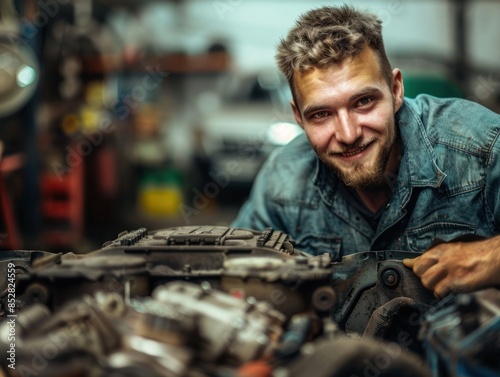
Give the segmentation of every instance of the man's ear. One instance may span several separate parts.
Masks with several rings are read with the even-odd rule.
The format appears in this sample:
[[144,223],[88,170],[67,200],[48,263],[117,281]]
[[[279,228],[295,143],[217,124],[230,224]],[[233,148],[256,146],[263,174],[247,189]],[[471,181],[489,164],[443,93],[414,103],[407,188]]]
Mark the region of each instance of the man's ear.
[[392,92],[394,100],[395,113],[397,111],[398,111],[402,104],[404,100],[404,87],[402,73],[398,68],[394,68],[392,72],[393,78],[393,83]]
[[296,121],[298,125],[302,128],[303,128],[303,122],[302,117],[300,113],[300,111],[296,105],[293,99],[290,102],[294,115]]

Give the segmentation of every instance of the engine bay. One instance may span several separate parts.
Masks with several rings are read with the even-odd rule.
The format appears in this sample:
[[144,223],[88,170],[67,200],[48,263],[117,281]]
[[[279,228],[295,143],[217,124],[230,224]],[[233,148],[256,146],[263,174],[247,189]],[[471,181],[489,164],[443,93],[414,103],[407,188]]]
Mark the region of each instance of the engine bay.
[[1,348],[6,358],[0,360],[3,375],[11,376],[299,376],[387,375],[438,376],[479,375],[498,375],[500,365],[495,355],[500,349],[500,295],[497,289],[471,294],[451,295],[438,301],[401,262],[403,258],[414,257],[415,253],[400,251],[370,251],[344,256],[341,261],[332,261],[328,253],[314,256],[295,249],[287,234],[270,228],[260,232],[245,229],[206,225],[176,227],[150,231],[144,228],[121,233],[116,239],[104,243],[100,249],[86,254],[58,254],[35,250],[16,250],[3,252],[0,262],[8,273],[1,285]]

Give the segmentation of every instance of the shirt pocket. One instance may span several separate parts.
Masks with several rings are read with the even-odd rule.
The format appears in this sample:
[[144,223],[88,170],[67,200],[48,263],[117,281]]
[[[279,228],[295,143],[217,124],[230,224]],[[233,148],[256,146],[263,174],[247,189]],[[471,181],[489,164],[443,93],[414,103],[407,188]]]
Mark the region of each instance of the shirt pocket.
[[342,242],[341,238],[321,235],[311,233],[307,233],[300,236],[294,242],[295,248],[299,250],[304,251],[313,255],[321,255],[327,253],[331,256],[332,260],[340,259],[340,254],[341,250]]
[[461,236],[474,234],[476,230],[475,227],[470,225],[450,222],[435,222],[421,227],[408,229],[406,233],[407,243],[410,250],[416,252],[423,252],[429,249],[433,241],[437,239],[447,242],[455,239]]

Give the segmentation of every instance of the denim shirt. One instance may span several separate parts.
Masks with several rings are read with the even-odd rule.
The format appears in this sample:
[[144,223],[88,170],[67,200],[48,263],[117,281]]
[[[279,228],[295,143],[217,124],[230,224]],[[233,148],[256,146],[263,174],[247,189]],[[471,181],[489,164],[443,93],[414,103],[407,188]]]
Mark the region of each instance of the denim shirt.
[[435,238],[448,242],[459,236],[472,234],[483,237],[490,237],[499,233],[500,217],[500,116],[473,102],[457,99],[441,99],[421,94],[415,99],[406,99],[394,118],[403,143],[403,151],[398,175],[388,179],[392,191],[392,195],[381,217],[377,228],[373,229],[346,197],[338,194],[339,178],[317,158],[304,134],[283,147],[274,151],[257,176],[249,198],[240,211],[232,226],[260,230],[270,227],[288,233],[296,248],[315,255],[327,252],[335,259],[357,252],[372,250],[397,250],[423,252],[429,248]]

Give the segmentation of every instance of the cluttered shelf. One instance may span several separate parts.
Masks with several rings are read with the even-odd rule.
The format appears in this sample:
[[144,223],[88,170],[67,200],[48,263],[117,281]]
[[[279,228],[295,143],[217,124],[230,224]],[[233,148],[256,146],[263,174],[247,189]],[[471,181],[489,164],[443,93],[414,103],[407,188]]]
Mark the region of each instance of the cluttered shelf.
[[147,71],[153,69],[159,70],[165,72],[180,74],[191,73],[210,73],[223,72],[229,70],[231,65],[231,56],[226,52],[211,52],[192,55],[180,52],[167,54],[143,53],[137,53],[133,51],[129,51],[122,55],[107,55],[85,56],[81,57],[83,64],[83,72],[87,74],[100,74],[124,71]]

